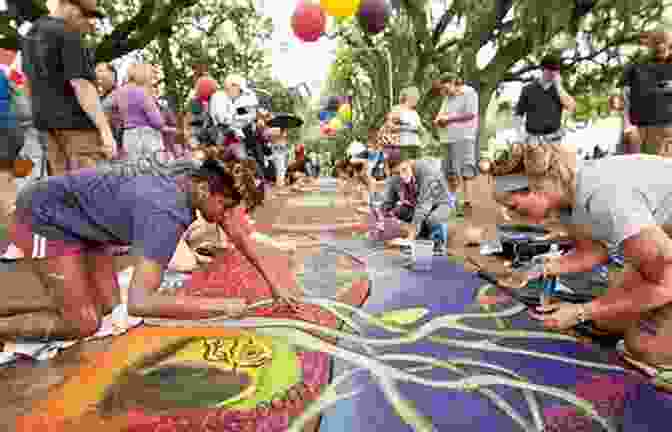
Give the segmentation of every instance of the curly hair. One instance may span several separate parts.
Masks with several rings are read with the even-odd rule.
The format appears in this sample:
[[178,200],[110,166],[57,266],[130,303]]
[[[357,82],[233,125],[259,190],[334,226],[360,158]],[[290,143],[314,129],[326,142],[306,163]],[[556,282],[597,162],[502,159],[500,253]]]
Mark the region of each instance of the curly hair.
[[[215,146],[211,146],[200,149],[207,159],[211,159],[217,161],[224,170],[226,174],[232,178],[232,186],[237,194],[239,194],[245,204],[246,209],[251,212],[263,203],[265,194],[262,183],[258,182],[256,176],[257,168],[255,160],[231,160],[226,157],[226,149]],[[216,184],[211,186],[216,189]]]
[[223,163],[225,170],[234,178],[234,189],[241,195],[246,207],[247,211],[251,212],[263,203],[264,199],[264,190],[262,184],[257,182],[256,173],[256,162],[253,160],[231,160]]

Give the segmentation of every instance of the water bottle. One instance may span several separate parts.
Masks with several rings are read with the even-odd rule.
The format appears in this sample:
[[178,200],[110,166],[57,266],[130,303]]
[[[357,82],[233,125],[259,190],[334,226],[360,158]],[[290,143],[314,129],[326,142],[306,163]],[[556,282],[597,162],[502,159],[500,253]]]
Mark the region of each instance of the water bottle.
[[369,195],[369,206],[372,217],[375,222],[379,222],[383,221],[384,217],[383,212],[383,201],[378,193],[374,192]]

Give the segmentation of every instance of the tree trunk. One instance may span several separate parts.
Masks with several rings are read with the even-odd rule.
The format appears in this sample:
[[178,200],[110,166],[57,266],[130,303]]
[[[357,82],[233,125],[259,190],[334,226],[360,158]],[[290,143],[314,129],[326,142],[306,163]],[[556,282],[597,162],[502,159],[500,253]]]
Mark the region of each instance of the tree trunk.
[[481,150],[485,151],[489,150],[488,141],[487,113],[494,93],[496,88],[496,82],[494,83],[481,83],[479,91],[479,132],[477,142],[477,157],[480,159]]

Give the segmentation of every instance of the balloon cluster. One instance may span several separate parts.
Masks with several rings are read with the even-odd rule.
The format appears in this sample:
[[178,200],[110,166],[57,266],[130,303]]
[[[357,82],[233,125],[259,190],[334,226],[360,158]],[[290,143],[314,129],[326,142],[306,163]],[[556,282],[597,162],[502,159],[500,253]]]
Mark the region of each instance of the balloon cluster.
[[327,15],[334,17],[337,21],[342,22],[356,15],[359,24],[367,33],[376,34],[383,31],[392,13],[392,6],[389,0],[318,0],[299,0],[291,19],[291,26],[296,37],[305,42],[315,42],[326,32]]
[[335,136],[342,128],[352,128],[352,111],[350,98],[346,97],[329,97],[325,105],[319,113],[320,127],[321,134],[327,136]]

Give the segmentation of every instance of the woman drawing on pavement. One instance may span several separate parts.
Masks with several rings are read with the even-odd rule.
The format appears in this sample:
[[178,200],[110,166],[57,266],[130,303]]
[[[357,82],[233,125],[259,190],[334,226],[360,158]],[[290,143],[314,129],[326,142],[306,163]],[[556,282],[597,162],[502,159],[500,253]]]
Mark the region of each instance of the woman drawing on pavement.
[[252,210],[264,200],[255,183],[252,161],[222,163],[213,159],[201,163],[194,161],[177,161],[161,165],[156,161],[150,166],[120,162],[108,168],[83,170],[64,176],[49,177],[29,186],[19,195],[14,221],[10,229],[10,238],[25,252],[27,264],[33,274],[25,283],[40,282],[49,293],[46,297],[16,300],[16,295],[1,303],[0,338],[28,337],[73,339],[90,336],[96,332],[103,316],[118,304],[120,295],[113,258],[104,252],[109,245],[129,245],[136,259],[134,275],[129,289],[128,302],[129,314],[134,316],[181,319],[197,319],[224,315],[237,316],[245,309],[245,302],[240,299],[159,295],[164,268],[169,262],[185,229],[194,221],[197,210],[207,222],[220,224],[229,239],[256,268],[271,288],[274,298],[291,301],[260,259],[249,236],[235,216],[240,205]]

